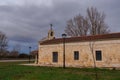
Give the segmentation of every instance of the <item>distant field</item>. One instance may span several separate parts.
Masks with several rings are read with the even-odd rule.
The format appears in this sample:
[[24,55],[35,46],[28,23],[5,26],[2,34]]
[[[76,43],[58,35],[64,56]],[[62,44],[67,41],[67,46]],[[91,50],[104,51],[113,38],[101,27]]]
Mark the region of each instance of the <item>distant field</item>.
[[[95,80],[95,78],[94,69],[89,69],[83,68],[85,69],[75,68],[69,68],[63,69],[63,68],[47,67],[39,67],[27,66],[17,65],[23,63],[29,63],[27,62],[0,62],[0,80]],[[98,77],[99,79],[97,80],[120,80],[120,71],[112,70],[101,69],[97,69],[98,73]]]

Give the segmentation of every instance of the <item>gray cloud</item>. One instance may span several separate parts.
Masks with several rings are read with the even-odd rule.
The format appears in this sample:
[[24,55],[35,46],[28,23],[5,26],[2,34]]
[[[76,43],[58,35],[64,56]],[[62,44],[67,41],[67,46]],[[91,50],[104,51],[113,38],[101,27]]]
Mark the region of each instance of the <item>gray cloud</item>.
[[6,0],[2,1],[0,0],[0,29],[1,31],[5,32],[9,39],[13,43],[19,42],[23,43],[27,42],[32,43],[36,43],[42,38],[46,36],[47,36],[47,32],[49,29],[49,24],[52,23],[53,23],[56,34],[59,38],[64,31],[64,29],[66,25],[66,21],[72,18],[80,13],[83,15],[85,15],[86,8],[89,7],[93,6],[98,8],[99,11],[104,11],[106,15],[106,21],[108,25],[109,25],[112,32],[120,32],[120,22],[119,24],[120,18],[119,19],[120,15],[119,16],[120,11],[119,7],[120,0],[99,0],[63,0],[41,0],[17,0],[17,3],[16,0],[11,0],[14,2],[9,2],[9,0]]

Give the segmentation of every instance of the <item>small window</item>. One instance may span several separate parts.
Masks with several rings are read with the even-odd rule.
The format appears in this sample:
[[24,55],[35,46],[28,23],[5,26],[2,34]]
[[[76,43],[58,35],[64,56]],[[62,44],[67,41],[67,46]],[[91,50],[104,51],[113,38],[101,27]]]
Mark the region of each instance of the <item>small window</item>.
[[58,52],[53,52],[53,62],[58,62]]
[[79,60],[79,51],[74,51],[74,60]]
[[100,51],[96,51],[96,61],[101,61],[102,59],[102,52]]

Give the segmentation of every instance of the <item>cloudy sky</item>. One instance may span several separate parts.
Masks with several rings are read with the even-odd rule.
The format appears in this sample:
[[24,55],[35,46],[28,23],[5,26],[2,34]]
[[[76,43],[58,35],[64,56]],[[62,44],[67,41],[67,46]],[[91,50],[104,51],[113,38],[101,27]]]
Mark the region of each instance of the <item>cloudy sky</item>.
[[111,32],[120,32],[120,0],[0,0],[0,31],[4,32],[7,36],[9,40],[9,47],[11,47],[17,44],[20,44],[22,47],[22,51],[28,52],[28,46],[32,46],[32,50],[37,49],[37,45],[39,40],[46,36],[49,29],[49,24],[53,23],[53,28],[55,31],[56,36],[60,37],[64,30],[67,21],[80,13],[80,14],[85,15],[86,9],[86,8],[91,7],[95,7],[100,11],[105,13],[106,15],[106,23],[109,25]]

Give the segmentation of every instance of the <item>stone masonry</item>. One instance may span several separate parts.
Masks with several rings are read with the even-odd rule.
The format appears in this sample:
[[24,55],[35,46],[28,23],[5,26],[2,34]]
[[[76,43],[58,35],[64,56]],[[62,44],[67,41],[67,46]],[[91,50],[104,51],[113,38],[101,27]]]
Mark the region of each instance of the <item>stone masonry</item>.
[[[99,40],[95,41],[88,41],[72,42],[66,42],[65,45],[65,63],[67,67],[93,67],[94,65],[92,53],[90,45],[91,46],[92,46],[93,53],[95,58],[96,66],[99,67],[120,67],[120,38],[118,38],[116,39]],[[63,43],[58,43],[54,44],[40,45],[39,46],[39,53],[38,64],[44,65],[46,66],[50,65],[55,66],[63,66]],[[98,50],[102,52],[102,60],[100,61],[96,61],[95,51],[97,51]],[[53,62],[53,57],[52,53],[54,52],[58,52],[58,62]],[[74,60],[74,51],[79,51],[79,60]]]

